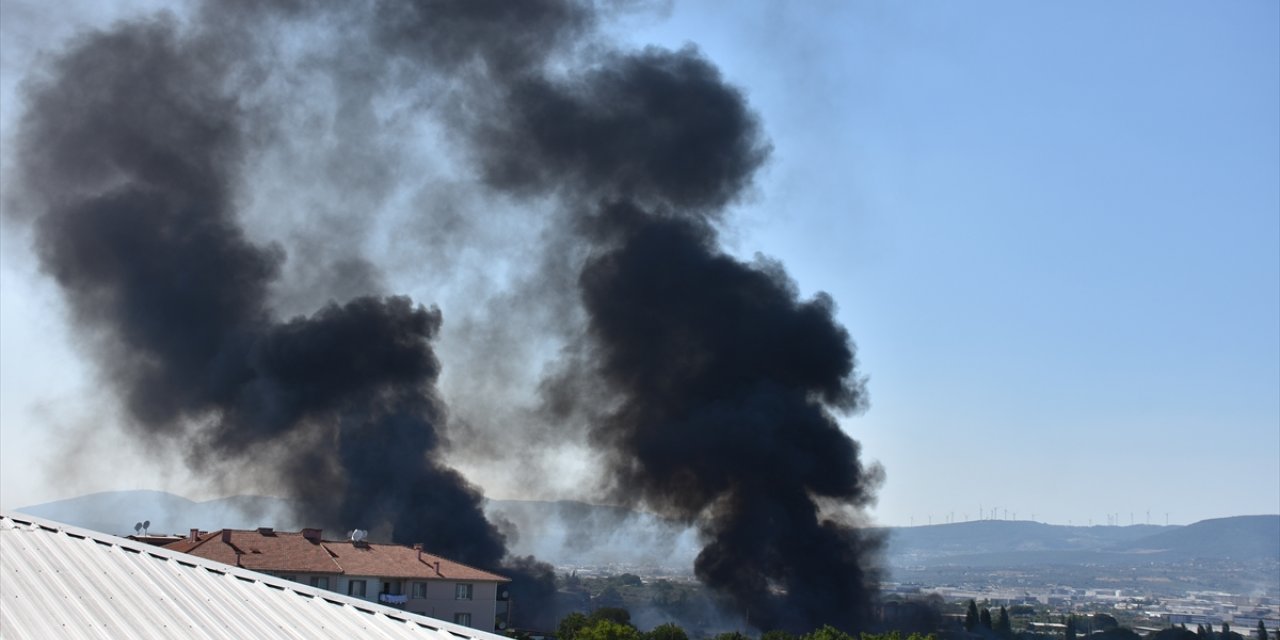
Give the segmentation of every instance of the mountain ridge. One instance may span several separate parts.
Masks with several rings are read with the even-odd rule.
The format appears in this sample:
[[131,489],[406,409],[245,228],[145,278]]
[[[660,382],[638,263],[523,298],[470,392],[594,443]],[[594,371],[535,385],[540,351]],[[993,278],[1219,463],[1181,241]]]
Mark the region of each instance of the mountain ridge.
[[[907,527],[874,527],[888,535],[883,556],[889,566],[1003,566],[1093,563],[1107,565],[1138,562],[1175,562],[1201,558],[1280,563],[1280,513],[1209,519],[1186,525],[1069,526],[1021,520],[986,520]],[[513,553],[532,554],[558,565],[573,566],[613,564],[690,567],[699,549],[696,530],[656,515],[619,506],[605,506],[576,501],[487,500],[486,512],[509,537]],[[290,530],[310,525],[293,521],[286,498],[244,495],[197,502],[164,491],[134,490],[100,492],[17,509],[24,513],[116,535],[128,535],[136,521],[151,520],[151,533],[184,533],[193,527],[205,530],[267,526]]]

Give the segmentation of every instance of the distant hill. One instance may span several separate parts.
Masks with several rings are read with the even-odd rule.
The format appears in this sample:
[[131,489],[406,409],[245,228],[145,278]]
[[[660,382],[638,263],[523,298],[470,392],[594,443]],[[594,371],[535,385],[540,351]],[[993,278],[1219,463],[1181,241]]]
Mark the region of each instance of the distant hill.
[[1116,545],[1143,538],[1165,530],[1178,528],[1151,525],[1111,526],[1092,526],[1088,527],[1053,525],[1030,521],[983,520],[926,526],[890,528],[889,556],[900,562],[925,561],[941,558],[993,553],[1002,554],[1025,552],[1057,552],[1107,549]]
[[1254,563],[1280,562],[1280,515],[1244,516],[1207,520],[1184,526],[1143,525],[1074,527],[1031,522],[998,520],[891,529],[887,558],[892,566],[937,566],[1004,567],[1064,564],[1123,565],[1175,562],[1196,559],[1230,559]]
[[[1061,526],[1028,521],[987,520],[926,526],[885,528],[889,542],[883,555],[890,567],[977,567],[1071,565],[1115,565],[1175,562],[1198,558],[1263,563],[1280,563],[1280,514],[1207,520],[1184,526]],[[639,565],[689,571],[699,549],[696,531],[646,512],[572,501],[487,500],[485,513],[506,533],[513,553],[534,555],[559,566],[610,565]],[[241,496],[198,502],[160,491],[118,491],[93,494],[19,509],[25,513],[116,535],[131,534],[134,522],[151,520],[151,533],[184,533],[190,529],[247,528],[269,526],[293,530],[310,524],[291,521],[287,500],[260,496]]]
[[154,534],[185,533],[192,528],[211,530],[222,528],[255,528],[261,526],[271,526],[283,529],[297,528],[289,517],[288,501],[280,498],[257,496],[237,496],[198,502],[166,492],[145,490],[101,492],[64,500],[23,507],[16,510],[23,513],[114,535],[124,536],[134,533],[134,523],[150,520],[149,532]]
[[1246,561],[1262,558],[1280,562],[1280,515],[1257,515],[1232,517],[1206,520],[1117,545],[1113,550],[1152,554],[1156,553],[1173,558],[1232,559]]

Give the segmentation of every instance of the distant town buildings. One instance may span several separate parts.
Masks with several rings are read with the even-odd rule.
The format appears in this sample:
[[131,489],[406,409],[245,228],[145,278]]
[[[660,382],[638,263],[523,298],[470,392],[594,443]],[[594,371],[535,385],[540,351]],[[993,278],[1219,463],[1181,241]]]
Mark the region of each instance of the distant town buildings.
[[270,527],[252,530],[225,529],[211,532],[191,531],[188,537],[166,544],[164,548],[276,576],[288,580],[475,628],[490,630],[503,627],[507,611],[507,578],[428,553],[419,544],[412,547],[355,540],[324,540],[320,529],[304,529],[299,532],[276,531]]
[[[1264,595],[1247,595],[1205,591],[1189,591],[1182,597],[1156,597],[1119,589],[1076,588],[1061,586],[1025,589],[953,587],[928,587],[889,584],[885,586],[885,593],[900,595],[936,594],[948,602],[973,600],[995,606],[1029,605],[1064,614],[1086,615],[1099,610],[1127,611],[1148,624],[1134,624],[1133,629],[1140,631],[1153,631],[1173,625],[1185,625],[1193,629],[1198,625],[1219,629],[1224,622],[1234,630],[1248,637],[1261,621],[1273,638],[1280,629],[1280,600]],[[1029,622],[1028,627],[1041,631],[1061,630],[1062,624],[1058,622]]]

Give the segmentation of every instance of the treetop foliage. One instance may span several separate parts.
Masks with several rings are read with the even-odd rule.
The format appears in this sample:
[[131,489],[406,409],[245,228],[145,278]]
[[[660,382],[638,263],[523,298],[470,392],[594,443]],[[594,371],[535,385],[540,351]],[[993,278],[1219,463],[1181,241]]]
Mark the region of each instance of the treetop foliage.
[[643,640],[640,632],[628,624],[624,624],[605,619],[599,619],[578,630],[573,640]]
[[687,633],[682,628],[675,624],[671,623],[666,623],[656,627],[644,635],[645,640],[689,640]]

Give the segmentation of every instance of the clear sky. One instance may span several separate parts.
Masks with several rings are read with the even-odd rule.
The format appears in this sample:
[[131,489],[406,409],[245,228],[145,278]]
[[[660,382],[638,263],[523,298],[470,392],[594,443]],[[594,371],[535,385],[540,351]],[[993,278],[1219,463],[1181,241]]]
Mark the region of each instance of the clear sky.
[[[613,27],[620,41],[676,47],[693,42],[748,96],[775,148],[751,200],[736,207],[727,240],[739,256],[760,252],[780,259],[805,293],[829,292],[856,343],[872,399],[868,413],[843,420],[844,427],[887,472],[874,518],[893,526],[978,518],[979,509],[1055,523],[1098,524],[1119,513],[1121,522],[1185,523],[1209,517],[1280,512],[1280,4],[1261,0],[1227,3],[676,2],[668,12],[634,14]],[[64,312],[57,291],[38,272],[21,231],[6,226],[0,249],[0,505],[7,509],[95,490],[151,487],[198,494],[173,465],[160,465],[118,443],[107,423],[99,440],[68,442],[59,435],[78,422],[100,420],[91,401],[101,394],[59,317]],[[43,3],[3,0],[2,134],[11,136],[19,109],[15,90],[36,51],[55,45],[76,27],[130,14],[135,5],[68,4],[49,10]],[[69,458],[102,468],[89,484],[50,481]],[[92,455],[67,458],[68,446]]]

